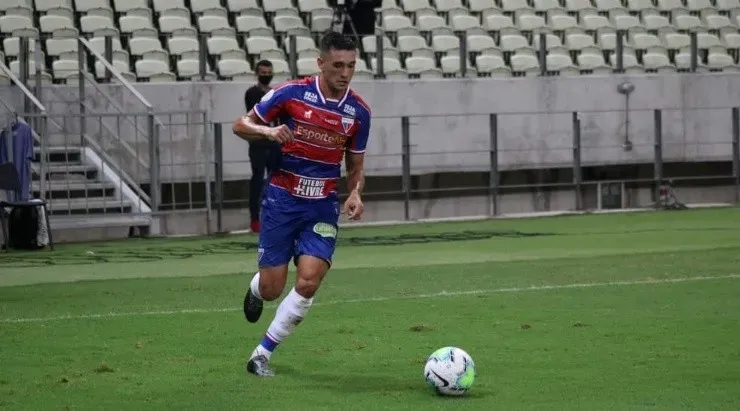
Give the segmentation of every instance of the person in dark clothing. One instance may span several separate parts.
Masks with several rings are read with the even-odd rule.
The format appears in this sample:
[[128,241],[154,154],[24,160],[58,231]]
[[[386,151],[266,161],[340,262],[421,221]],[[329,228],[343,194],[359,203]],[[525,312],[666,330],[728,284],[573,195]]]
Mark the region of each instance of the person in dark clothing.
[[[382,7],[382,0],[344,0],[344,4],[347,14],[348,20],[346,20],[341,32],[346,35],[353,35],[350,23],[350,20],[354,24],[357,35],[361,37],[375,34],[376,18],[375,9]],[[328,7],[335,8],[339,7],[339,0],[328,0]]]
[[[353,7],[349,10],[349,15],[355,27],[358,36],[375,35],[376,18],[375,9],[382,6],[382,0],[355,0]],[[347,29],[348,24],[345,24],[345,32]]]
[[[249,155],[252,172],[249,189],[250,229],[256,233],[260,231],[260,211],[266,171],[268,175],[280,167],[281,149],[280,144],[264,139],[249,142]],[[273,70],[272,63],[268,60],[260,60],[255,67],[258,83],[246,90],[244,97],[247,113],[261,100],[263,96],[271,90],[270,83],[273,76]]]

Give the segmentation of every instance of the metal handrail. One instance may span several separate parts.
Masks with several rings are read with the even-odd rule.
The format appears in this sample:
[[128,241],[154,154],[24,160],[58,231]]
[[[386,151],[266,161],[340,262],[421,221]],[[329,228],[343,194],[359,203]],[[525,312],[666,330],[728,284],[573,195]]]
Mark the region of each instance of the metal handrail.
[[[82,133],[81,136],[87,145],[93,148],[97,154],[106,164],[114,170],[123,181],[143,199],[146,204],[151,204],[151,198],[132,177],[103,150],[97,142],[86,133]],[[134,158],[144,167],[148,168],[149,164],[142,159],[131,146],[118,136],[103,122],[105,132],[114,137],[119,144]],[[48,120],[59,129],[64,129],[54,119],[55,115],[47,116]],[[83,103],[88,110],[88,114],[94,117],[103,117],[89,108],[88,103]],[[116,113],[115,116],[119,118],[123,116],[128,119],[127,113]],[[89,80],[91,75],[83,71],[83,75]],[[55,93],[53,88],[51,93]],[[66,117],[71,114],[65,114]],[[96,82],[91,81],[94,85]]]
[[148,110],[152,110],[153,106],[120,74],[121,73],[99,53],[95,50],[90,42],[83,37],[79,37],[79,40],[97,60],[101,62],[107,70],[109,70],[116,79],[140,101]]
[[87,134],[83,134],[82,136],[88,146],[92,147],[100,158],[112,168],[113,168],[120,178],[125,181],[128,185],[147,205],[151,205],[151,198],[143,189],[122,167],[118,166],[108,154],[91,138]]
[[21,81],[4,63],[0,62],[0,69],[11,79],[12,83],[18,87],[24,94],[36,107],[40,113],[45,114],[46,110],[45,106],[35,97]]
[[[125,112],[110,96],[109,94],[103,91],[90,73],[83,69],[79,69],[81,73],[106,100],[108,104],[109,104],[122,115],[125,115],[124,120],[134,127],[141,135],[146,135],[146,131],[138,124],[128,116],[129,113]],[[135,157],[139,161],[140,165],[148,169],[150,163],[139,157],[134,149],[129,144],[114,133],[106,126],[107,131],[119,141],[124,149],[131,155]],[[101,113],[95,112],[91,106],[87,102],[83,102],[87,110],[91,113],[96,115]]]
[[[153,105],[137,90],[133,86],[130,82],[123,77],[119,71],[98,52],[93,47],[89,40],[83,37],[79,37],[80,44],[81,42],[95,58],[98,61],[108,70],[109,70],[114,77],[145,106],[148,112],[153,111]],[[155,115],[154,120],[160,127],[164,128],[164,125]]]

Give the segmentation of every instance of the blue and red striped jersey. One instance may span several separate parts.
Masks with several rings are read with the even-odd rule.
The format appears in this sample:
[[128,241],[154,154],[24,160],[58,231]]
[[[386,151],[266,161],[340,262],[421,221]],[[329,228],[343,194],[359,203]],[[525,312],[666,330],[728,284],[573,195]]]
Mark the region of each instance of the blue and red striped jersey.
[[319,76],[288,82],[268,92],[254,108],[254,112],[263,122],[268,123],[278,120],[289,127],[295,137],[293,141],[283,144],[281,166],[279,170],[273,173],[270,184],[287,190],[297,197],[315,199],[327,197],[336,193],[341,171],[341,164],[346,150],[355,153],[364,153],[369,135],[371,113],[367,104],[350,88],[340,100],[326,99],[319,90]]

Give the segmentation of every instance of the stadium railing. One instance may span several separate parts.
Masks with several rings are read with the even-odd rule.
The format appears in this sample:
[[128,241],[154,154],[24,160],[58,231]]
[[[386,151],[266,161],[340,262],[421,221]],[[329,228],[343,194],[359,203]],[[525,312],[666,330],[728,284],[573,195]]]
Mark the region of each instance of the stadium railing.
[[[403,201],[403,212],[399,219],[408,221],[420,219],[413,211],[413,201],[423,199],[462,196],[484,196],[487,200],[487,208],[483,217],[493,217],[501,214],[500,199],[502,195],[514,193],[534,193],[538,195],[554,190],[568,190],[577,211],[613,208],[641,207],[668,208],[672,206],[665,193],[674,185],[717,184],[733,187],[733,203],[740,204],[740,107],[689,108],[688,110],[709,110],[726,115],[732,124],[725,123],[728,139],[720,141],[685,142],[668,144],[663,141],[663,121],[667,109],[650,111],[653,118],[652,140],[632,141],[627,133],[619,144],[590,146],[582,137],[583,115],[610,111],[555,112],[539,113],[458,113],[467,118],[478,115],[488,117],[489,133],[488,149],[484,151],[419,150],[412,132],[412,122],[435,116],[396,117],[401,123],[401,143],[396,158],[400,160],[401,168],[391,183],[384,184],[368,184],[363,196],[371,201],[376,199]],[[505,116],[524,114],[558,116],[569,116],[572,126],[572,141],[570,145],[548,147],[541,149],[534,148],[502,147],[499,137],[499,120]],[[231,133],[229,124],[215,123],[214,130],[213,157],[215,161],[214,210],[218,232],[223,231],[223,209],[245,206],[250,200],[244,196],[232,195],[235,190],[225,188],[227,183],[223,167],[248,167],[248,160],[234,162],[224,161],[224,136]],[[458,156],[462,165],[466,157],[487,155],[487,171],[467,174],[455,186],[437,181],[426,185],[423,180],[428,170],[414,170],[414,159],[423,156]],[[699,146],[706,147],[716,146],[718,151],[726,152],[731,161],[731,169],[695,175],[682,171],[680,167],[665,167],[664,154],[665,149],[699,150]],[[629,177],[609,179],[583,175],[585,169],[605,164],[599,157],[610,150],[617,152],[640,150],[652,151],[652,170]],[[537,175],[532,182],[504,183],[504,175],[512,170],[511,163],[520,154],[537,157],[539,151],[542,156],[558,153],[565,159],[557,168],[567,171],[567,177],[548,175],[548,170],[538,167],[531,167]],[[651,204],[630,204],[625,191],[633,188],[649,188],[651,192]],[[371,162],[375,157],[369,149],[365,162]],[[701,161],[701,156],[688,155],[687,162],[694,156],[696,161]],[[502,158],[510,164],[501,166]],[[445,117],[455,117],[454,112]],[[636,169],[638,165],[626,165]]]

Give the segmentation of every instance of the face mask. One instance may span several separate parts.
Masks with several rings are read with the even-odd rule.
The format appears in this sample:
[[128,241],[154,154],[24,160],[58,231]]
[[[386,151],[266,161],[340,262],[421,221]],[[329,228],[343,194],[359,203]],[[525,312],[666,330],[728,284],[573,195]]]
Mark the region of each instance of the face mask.
[[259,75],[258,78],[259,83],[266,86],[270,83],[273,77],[272,75]]

